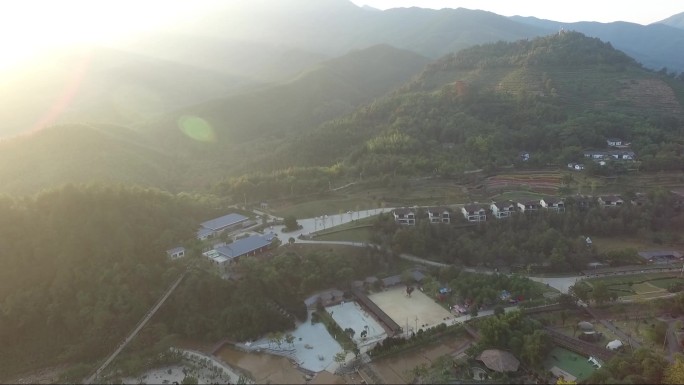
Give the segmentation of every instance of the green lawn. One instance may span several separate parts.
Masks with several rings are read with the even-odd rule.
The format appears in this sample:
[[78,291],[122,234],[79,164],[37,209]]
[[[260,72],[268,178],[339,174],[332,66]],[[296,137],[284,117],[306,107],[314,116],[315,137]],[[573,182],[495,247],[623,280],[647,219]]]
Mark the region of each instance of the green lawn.
[[363,228],[357,228],[340,231],[322,235],[316,237],[315,240],[320,241],[339,241],[362,242],[368,242],[370,235],[370,228],[367,227]]
[[667,246],[657,244],[636,238],[630,237],[619,237],[613,238],[595,237],[591,237],[594,246],[599,252],[603,252],[616,250],[633,249],[637,251],[660,249],[667,248]]
[[332,215],[345,213],[349,211],[365,210],[379,207],[378,202],[368,198],[331,197],[327,199],[321,199],[295,203],[283,203],[277,206],[272,207],[273,214],[281,217],[285,217],[291,215],[298,219],[307,218],[311,218],[323,215]]
[[667,289],[673,284],[684,284],[684,278],[676,277],[672,277],[670,278],[660,279],[649,281],[651,284],[660,288]]
[[495,201],[504,200],[512,200],[514,201],[530,199],[540,199],[547,196],[547,194],[541,194],[528,191],[509,191],[493,196],[491,199]]
[[629,283],[645,282],[649,282],[653,281],[655,286],[657,286],[656,282],[664,278],[672,277],[677,273],[645,273],[641,274],[637,274],[614,276],[609,277],[593,278],[587,279],[587,282],[594,284],[599,281],[604,283],[611,287],[618,287],[622,288],[629,285]]
[[341,190],[327,194],[326,196],[314,198],[290,200],[286,199],[270,203],[272,214],[282,217],[293,214],[296,218],[309,218],[326,214],[328,215],[375,208],[386,207],[422,205],[448,205],[469,202],[467,195],[460,186],[450,180],[432,179],[425,180],[413,181],[403,187],[390,186],[382,187],[371,187],[361,184],[353,185]]
[[566,371],[577,378],[577,382],[583,381],[591,375],[596,369],[587,361],[587,357],[582,356],[571,351],[560,347],[554,347],[548,356],[544,363],[544,367],[548,370],[555,366]]

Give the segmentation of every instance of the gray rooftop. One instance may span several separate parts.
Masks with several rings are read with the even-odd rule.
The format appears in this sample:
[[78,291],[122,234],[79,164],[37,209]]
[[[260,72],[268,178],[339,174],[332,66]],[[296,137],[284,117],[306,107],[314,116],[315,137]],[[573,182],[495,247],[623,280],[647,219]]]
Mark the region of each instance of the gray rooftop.
[[397,285],[402,282],[402,278],[401,275],[396,275],[388,277],[387,277],[383,279],[382,280],[384,286],[392,286]]
[[234,242],[225,246],[222,246],[216,249],[223,256],[230,258],[236,258],[271,244],[272,243],[262,236],[255,235],[249,237],[237,240]]
[[166,253],[170,255],[180,252],[184,252],[185,250],[185,248],[183,247],[174,247],[174,248],[167,250]]
[[212,234],[213,234],[213,230],[211,230],[203,227],[199,229],[196,234],[198,239],[205,238]]
[[203,227],[210,230],[217,231],[244,221],[248,219],[248,218],[242,215],[233,213],[227,215],[204,222],[200,225]]

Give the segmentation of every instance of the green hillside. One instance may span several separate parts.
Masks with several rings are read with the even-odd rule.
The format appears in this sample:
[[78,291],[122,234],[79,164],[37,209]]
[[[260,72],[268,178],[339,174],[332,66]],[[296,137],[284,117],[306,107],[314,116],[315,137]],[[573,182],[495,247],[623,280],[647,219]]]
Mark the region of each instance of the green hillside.
[[[327,122],[309,135],[292,140],[273,155],[282,166],[333,166],[350,176],[368,177],[390,175],[432,175],[459,176],[465,171],[482,168],[492,170],[511,165],[539,167],[554,164],[561,167],[568,162],[583,161],[583,150],[606,148],[606,137],[619,137],[631,143],[643,170],[680,170],[682,157],[682,82],[644,69],[632,59],[603,42],[577,33],[564,33],[527,41],[482,45],[447,56],[429,65],[424,72],[398,91],[359,110],[343,119]],[[521,151],[532,152],[531,160],[522,165],[519,156]]]
[[221,143],[233,143],[273,135],[281,137],[292,132],[304,132],[323,122],[352,112],[362,105],[404,83],[421,70],[428,60],[411,52],[384,45],[355,51],[341,57],[321,63],[286,83],[207,102],[169,114],[169,119],[161,125],[168,128],[182,115],[198,116],[207,121],[215,131],[217,141]]
[[0,137],[8,137],[54,124],[79,122],[119,124],[130,124],[157,118],[163,114],[181,107],[225,96],[251,83],[246,79],[194,66],[114,49],[99,47],[84,46],[70,48],[48,53],[20,67],[0,72],[0,97],[5,108],[0,110]]
[[0,177],[3,193],[24,194],[40,191],[45,188],[70,183],[103,182],[153,186],[171,190],[182,164],[177,164],[172,157],[160,152],[150,145],[148,141],[129,129],[116,126],[81,125],[58,125],[24,136],[0,142]]
[[[101,357],[115,347],[126,332],[131,329],[165,289],[180,273],[182,268],[166,261],[165,250],[176,245],[177,240],[192,239],[197,221],[215,213],[190,199],[152,190],[123,187],[78,186],[70,185],[19,200],[0,199],[0,242],[3,250],[0,257],[0,381],[9,383],[15,374],[49,366],[91,362],[94,357]],[[92,370],[90,365],[85,365],[86,370]],[[80,381],[81,377],[66,382]]]
[[[70,182],[76,183],[93,181],[116,182],[158,187],[173,191],[206,189],[222,177],[242,172],[246,165],[257,164],[262,157],[271,167],[280,168],[283,163],[272,158],[273,151],[281,146],[284,138],[309,131],[324,121],[347,114],[404,83],[423,68],[428,61],[421,56],[387,46],[376,46],[322,63],[285,84],[267,87],[224,99],[219,99],[171,113],[153,123],[140,124],[135,130],[118,125],[93,123],[62,124],[28,135],[0,142],[0,191],[12,193],[33,193],[48,187]],[[130,96],[120,99],[132,108],[143,108],[138,100]],[[154,77],[146,80],[149,84],[159,80]],[[194,127],[198,121],[201,127]]]
[[[462,176],[464,171],[477,169],[494,170],[510,166],[536,167],[582,161],[584,150],[606,148],[606,137],[618,137],[631,143],[642,170],[680,170],[682,157],[682,106],[684,83],[669,76],[643,69],[637,62],[602,41],[576,33],[564,33],[531,40],[483,45],[464,50],[424,66],[425,58],[383,45],[353,52],[315,67],[289,82],[206,103],[168,115],[163,120],[131,130],[114,126],[77,125],[61,126],[0,144],[0,178],[5,192],[24,193],[67,182],[105,181],[157,186],[174,191],[214,189],[221,194],[252,197],[325,189],[331,174],[339,180],[371,177],[427,175]],[[531,152],[530,162],[521,163],[519,155],[523,151]],[[597,171],[611,173],[625,170],[607,168]]]

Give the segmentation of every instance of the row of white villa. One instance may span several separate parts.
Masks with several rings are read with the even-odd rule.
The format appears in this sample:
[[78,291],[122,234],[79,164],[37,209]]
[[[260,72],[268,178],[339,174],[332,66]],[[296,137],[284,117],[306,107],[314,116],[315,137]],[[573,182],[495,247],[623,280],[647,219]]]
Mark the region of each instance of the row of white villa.
[[[510,200],[495,202],[489,204],[473,203],[466,204],[460,209],[461,213],[466,220],[470,222],[479,222],[486,221],[487,217],[490,213],[497,219],[507,218],[514,213],[519,213],[532,212],[544,209],[556,212],[565,212],[565,202],[563,198],[553,197],[546,197],[539,200],[524,200],[515,202]],[[445,207],[432,207],[426,209],[428,219],[430,223],[443,223],[447,224],[451,223],[451,211]],[[392,212],[395,220],[398,224],[407,225],[415,225],[417,218],[417,210],[414,208],[399,208]],[[623,205],[625,202],[620,196],[612,195],[604,195],[596,198],[596,201],[600,207],[615,207]],[[580,207],[588,207],[592,198],[588,197],[579,196],[575,198]],[[631,202],[636,205],[644,204],[640,196]]]

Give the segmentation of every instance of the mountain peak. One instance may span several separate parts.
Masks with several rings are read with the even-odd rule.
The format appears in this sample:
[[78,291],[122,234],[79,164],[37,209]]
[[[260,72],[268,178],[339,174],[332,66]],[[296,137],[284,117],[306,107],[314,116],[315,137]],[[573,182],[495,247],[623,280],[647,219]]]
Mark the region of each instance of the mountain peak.
[[673,27],[681,29],[684,29],[684,12],[682,12],[674,15],[662,20],[655,23],[653,24],[664,24]]

